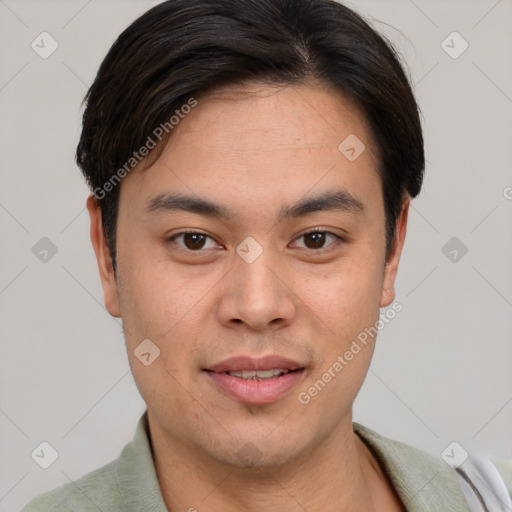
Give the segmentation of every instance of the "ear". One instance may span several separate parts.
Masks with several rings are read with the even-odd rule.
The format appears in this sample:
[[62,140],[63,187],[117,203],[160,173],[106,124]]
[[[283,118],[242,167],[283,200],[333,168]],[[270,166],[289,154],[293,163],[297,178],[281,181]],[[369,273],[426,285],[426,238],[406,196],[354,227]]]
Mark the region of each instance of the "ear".
[[403,203],[401,212],[396,223],[395,235],[392,244],[392,248],[385,265],[384,272],[381,296],[380,307],[387,307],[392,303],[395,297],[395,291],[394,286],[400,258],[405,240],[408,214],[410,203],[410,199],[408,196]]
[[87,200],[87,208],[89,212],[91,222],[90,229],[90,234],[91,240],[96,256],[104,297],[105,307],[112,316],[117,317],[121,316],[117,289],[117,285],[109,249],[104,232],[100,205],[92,193]]

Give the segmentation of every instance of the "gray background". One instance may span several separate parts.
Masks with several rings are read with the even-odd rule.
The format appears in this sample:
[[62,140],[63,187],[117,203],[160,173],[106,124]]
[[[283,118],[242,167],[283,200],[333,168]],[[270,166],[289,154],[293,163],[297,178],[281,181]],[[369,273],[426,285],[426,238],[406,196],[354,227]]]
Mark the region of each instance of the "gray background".
[[[115,458],[133,435],[136,422],[145,408],[130,374],[119,322],[106,312],[88,231],[89,223],[85,202],[88,191],[73,159],[80,126],[80,103],[113,39],[134,19],[157,1],[54,1],[0,0],[0,124],[1,154],[0,227],[2,235],[2,258],[0,268],[0,334],[1,340],[0,385],[0,512],[19,510],[32,496],[79,477]],[[394,43],[407,61],[424,118],[428,162],[424,189],[413,205],[397,287],[397,297],[404,310],[381,332],[372,366],[355,406],[355,420],[393,438],[412,444],[437,456],[455,439],[468,450],[476,449],[512,458],[512,257],[512,143],[512,69],[511,0],[431,1],[424,0],[368,1],[347,3],[370,18]],[[44,471],[30,456],[42,441],[50,442],[60,457]],[[60,46],[51,56],[43,60],[30,46],[42,31],[48,31]],[[456,59],[447,54],[441,43],[455,30],[470,44],[467,50]],[[45,236],[57,247],[57,253],[43,262],[31,250]],[[452,53],[460,51],[462,42],[457,36],[446,41]],[[455,246],[442,250],[451,237],[458,237]],[[462,256],[461,243],[469,250]]]

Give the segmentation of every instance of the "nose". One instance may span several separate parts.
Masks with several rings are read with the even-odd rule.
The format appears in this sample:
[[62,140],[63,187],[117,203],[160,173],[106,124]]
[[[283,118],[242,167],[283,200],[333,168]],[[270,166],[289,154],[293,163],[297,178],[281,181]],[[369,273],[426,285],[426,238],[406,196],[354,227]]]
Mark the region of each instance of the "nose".
[[217,312],[220,322],[225,326],[245,325],[255,331],[276,330],[291,324],[296,314],[296,297],[291,288],[289,275],[282,264],[266,248],[256,260],[249,262],[236,255],[233,267],[223,281]]

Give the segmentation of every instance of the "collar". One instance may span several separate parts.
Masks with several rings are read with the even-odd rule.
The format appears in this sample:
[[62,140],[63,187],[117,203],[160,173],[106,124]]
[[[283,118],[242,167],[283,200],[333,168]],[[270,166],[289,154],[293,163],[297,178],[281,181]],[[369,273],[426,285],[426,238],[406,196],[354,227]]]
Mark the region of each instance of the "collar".
[[439,460],[423,451],[400,442],[385,438],[367,427],[353,422],[354,432],[362,439],[377,459],[404,504],[409,512],[444,512],[448,510],[452,512],[468,512],[468,506],[451,468],[440,459]]
[[[353,422],[354,432],[363,440],[379,462],[405,506],[408,512],[468,512],[467,505],[460,488],[450,468],[443,462],[420,450],[400,442],[385,438],[367,427]],[[133,441],[125,446],[120,456],[116,471],[118,489],[126,512],[169,512],[164,503],[155,468],[152,451],[146,410],[139,420]]]
[[152,453],[147,416],[146,410],[138,422],[133,441],[125,446],[120,456],[116,471],[118,489],[123,501],[123,511],[128,512],[168,512],[162,495],[157,476]]

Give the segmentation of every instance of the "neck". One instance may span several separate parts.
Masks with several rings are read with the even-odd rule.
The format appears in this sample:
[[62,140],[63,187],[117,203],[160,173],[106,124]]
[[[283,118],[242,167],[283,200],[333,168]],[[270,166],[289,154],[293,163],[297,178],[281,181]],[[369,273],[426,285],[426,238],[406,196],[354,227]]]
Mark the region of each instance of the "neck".
[[352,429],[351,414],[329,437],[288,461],[278,466],[241,468],[225,464],[190,446],[185,445],[169,435],[149,419],[156,470],[164,501],[169,511],[187,510],[232,512],[242,510],[249,512],[264,510],[269,512],[286,511],[314,512],[335,510],[339,512],[372,512],[376,510],[372,496],[375,484],[382,475],[376,477],[380,469],[369,451]]

